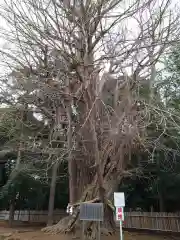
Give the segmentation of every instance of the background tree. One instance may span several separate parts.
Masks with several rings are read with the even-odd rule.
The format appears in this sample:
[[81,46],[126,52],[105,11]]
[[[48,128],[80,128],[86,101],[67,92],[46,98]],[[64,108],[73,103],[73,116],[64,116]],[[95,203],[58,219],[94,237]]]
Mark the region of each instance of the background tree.
[[[154,83],[154,90],[159,96],[159,100],[161,101],[161,105],[165,107],[163,111],[171,113],[171,118],[168,124],[166,134],[161,137],[160,145],[159,143],[154,150],[153,159],[147,159],[148,155],[144,155],[139,156],[139,163],[142,167],[143,175],[139,178],[133,177],[133,179],[126,179],[120,189],[126,192],[127,200],[127,208],[134,210],[138,207],[145,211],[151,211],[151,205],[154,211],[179,211],[178,201],[179,203],[179,194],[177,190],[179,187],[179,139],[180,139],[178,127],[180,107],[179,102],[179,70],[180,72],[179,64],[180,60],[179,55],[179,44],[175,44],[168,49],[168,54],[162,56],[161,61],[161,65]],[[158,129],[156,126],[151,132],[152,136],[156,136]],[[175,122],[178,124],[174,127]]]

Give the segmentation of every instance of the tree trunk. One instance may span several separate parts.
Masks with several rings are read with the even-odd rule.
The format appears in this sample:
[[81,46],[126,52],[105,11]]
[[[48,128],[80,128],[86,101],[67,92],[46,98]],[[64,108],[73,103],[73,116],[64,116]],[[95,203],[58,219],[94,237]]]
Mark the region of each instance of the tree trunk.
[[[74,209],[74,212],[72,216],[70,216],[66,217],[59,221],[56,225],[49,227],[44,228],[43,231],[55,234],[58,233],[67,233],[78,232],[75,230],[78,230],[81,226],[81,224],[79,218],[79,206],[81,202],[89,202],[93,203],[97,202],[101,202],[101,200],[99,196],[99,189],[97,173],[94,177],[94,180],[90,185],[86,186],[85,190],[81,195],[79,198],[79,202],[73,205]],[[114,209],[112,203],[111,203],[112,195],[114,188],[118,183],[117,179],[116,177],[116,181],[111,181],[103,185],[106,186],[104,198],[104,220],[101,226],[101,231],[102,233],[107,235],[112,234],[115,232],[116,228],[114,220]],[[93,239],[95,239],[97,232],[97,223],[93,222],[87,222],[86,226],[85,227],[85,234],[89,237]],[[104,177],[104,182],[106,182],[105,178],[107,177]],[[107,196],[111,196],[111,197],[108,198]]]
[[165,212],[165,209],[163,196],[161,188],[158,189],[159,201],[159,211],[161,212]]
[[13,225],[14,218],[15,208],[15,200],[16,199],[12,198],[10,203],[9,212],[9,227],[12,227]]
[[[24,129],[24,127],[23,123],[26,119],[26,111],[23,111],[22,109],[21,114],[21,131],[18,150],[17,156],[15,169],[12,172],[10,178],[11,176],[11,181],[17,177],[20,163],[21,163],[21,158],[23,146]],[[10,204],[9,211],[9,226],[11,227],[13,224],[15,208],[16,193],[14,191],[13,194]],[[27,104],[25,104],[25,109],[28,109]]]
[[68,126],[67,139],[67,146],[69,150],[68,157],[68,165],[69,183],[69,201],[72,205],[77,200],[76,191],[77,186],[76,175],[76,163],[74,158],[73,157],[72,152],[73,148],[72,135],[72,112],[71,108],[70,103],[69,103],[66,108],[67,110]]
[[[15,205],[15,198],[16,194],[13,190],[12,200],[11,198],[9,209],[9,226],[12,227],[14,219]],[[21,136],[19,147],[18,153],[16,161],[16,164],[15,168],[11,174],[13,176],[12,174],[13,173],[14,173],[14,177],[11,178],[13,179],[14,178],[17,176],[18,168],[20,164],[21,158],[22,142],[22,133]]]
[[[69,183],[69,201],[72,205],[77,200],[76,187],[77,189],[76,172],[76,164],[75,159],[72,154],[73,148],[72,123],[72,99],[70,98],[64,101],[68,123],[67,130],[67,148],[69,152],[68,153],[68,165]],[[68,78],[67,77],[65,83],[66,86],[65,90],[67,95],[70,95],[70,82]]]
[[55,193],[56,185],[57,171],[59,164],[59,163],[60,162],[56,161],[52,168],[52,176],[50,190],[49,202],[48,213],[48,217],[47,226],[49,226],[53,225],[53,219],[54,205]]

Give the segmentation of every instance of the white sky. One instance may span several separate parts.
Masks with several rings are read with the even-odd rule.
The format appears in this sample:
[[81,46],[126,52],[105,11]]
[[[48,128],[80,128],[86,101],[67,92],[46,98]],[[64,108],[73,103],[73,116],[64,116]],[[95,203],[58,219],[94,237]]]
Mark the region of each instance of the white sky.
[[[4,40],[6,39],[3,39],[2,32],[1,28],[2,30],[3,28],[5,32],[8,31],[9,31],[9,29],[8,25],[7,25],[5,20],[1,17],[0,18],[0,50],[8,50],[10,47],[9,43]],[[137,32],[138,26],[137,22],[133,19],[128,19],[127,25],[126,23],[126,29],[127,27],[128,33],[130,38],[135,38],[138,32],[138,30]],[[171,9],[175,10],[176,8],[177,10],[177,6],[180,6],[180,2],[177,0],[171,0]],[[125,0],[122,2],[127,3],[123,5],[127,5],[128,3],[134,1],[132,0]],[[0,0],[0,5],[4,5],[5,4],[4,0]],[[161,5],[159,4],[163,1],[161,0],[155,0],[157,1],[157,5]],[[3,68],[5,71],[4,66],[2,66],[2,61],[1,64],[0,68],[1,70]],[[119,14],[119,9],[117,9],[112,13],[115,14],[117,10]],[[118,29],[118,26],[117,27]]]
[[[127,29],[129,33],[129,37],[131,38],[135,38],[137,34],[137,22],[133,19],[128,19]],[[0,35],[0,45],[0,49],[5,50],[5,49],[9,49],[9,43],[4,40]],[[7,25],[5,20],[1,17],[0,18],[0,29],[1,29],[3,29],[5,31],[9,31],[9,29],[8,25]],[[174,10],[176,9],[175,6],[180,6],[180,4],[178,0],[172,0],[171,8]],[[0,65],[0,69],[2,72],[5,71],[4,66]],[[0,4],[4,4],[4,0],[0,0]],[[2,31],[0,30],[0,34],[1,36],[2,35]],[[157,2],[159,2],[162,0],[157,0]],[[127,68],[127,72],[129,72],[128,70]],[[126,0],[126,4],[127,2],[127,0]],[[161,66],[162,65],[158,66],[161,67]],[[37,118],[39,118],[38,115]],[[128,0],[130,1],[132,0]],[[119,14],[119,11],[118,12]]]

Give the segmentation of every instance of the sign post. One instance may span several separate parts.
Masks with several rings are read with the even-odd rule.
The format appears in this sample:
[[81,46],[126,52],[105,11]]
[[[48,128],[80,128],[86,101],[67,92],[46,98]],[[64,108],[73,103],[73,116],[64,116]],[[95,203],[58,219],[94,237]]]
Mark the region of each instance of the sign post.
[[114,193],[114,204],[116,208],[116,221],[119,221],[120,225],[120,240],[123,240],[122,223],[124,220],[124,211],[123,207],[125,206],[125,200],[124,193]]
[[123,240],[122,227],[122,223],[124,220],[124,216],[123,207],[116,207],[116,221],[117,219],[120,223],[120,240]]
[[120,240],[124,240],[123,239],[122,226],[122,221],[120,221]]

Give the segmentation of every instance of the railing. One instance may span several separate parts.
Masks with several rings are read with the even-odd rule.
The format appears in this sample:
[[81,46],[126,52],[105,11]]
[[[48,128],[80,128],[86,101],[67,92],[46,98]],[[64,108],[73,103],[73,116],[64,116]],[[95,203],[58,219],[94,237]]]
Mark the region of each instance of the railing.
[[[180,232],[180,214],[176,213],[172,213],[146,212],[126,212],[125,215],[124,228],[133,229],[137,229],[152,230],[170,232]],[[18,210],[20,211],[15,211],[14,220],[21,221],[21,222],[38,223],[47,223],[48,213],[47,211],[39,211],[29,210],[31,211],[23,210]],[[66,216],[66,214],[65,210],[55,210],[54,213],[53,217],[54,223],[58,222],[62,217]],[[9,218],[9,211],[0,211],[0,220],[8,220]],[[117,224],[118,226],[118,221]]]

